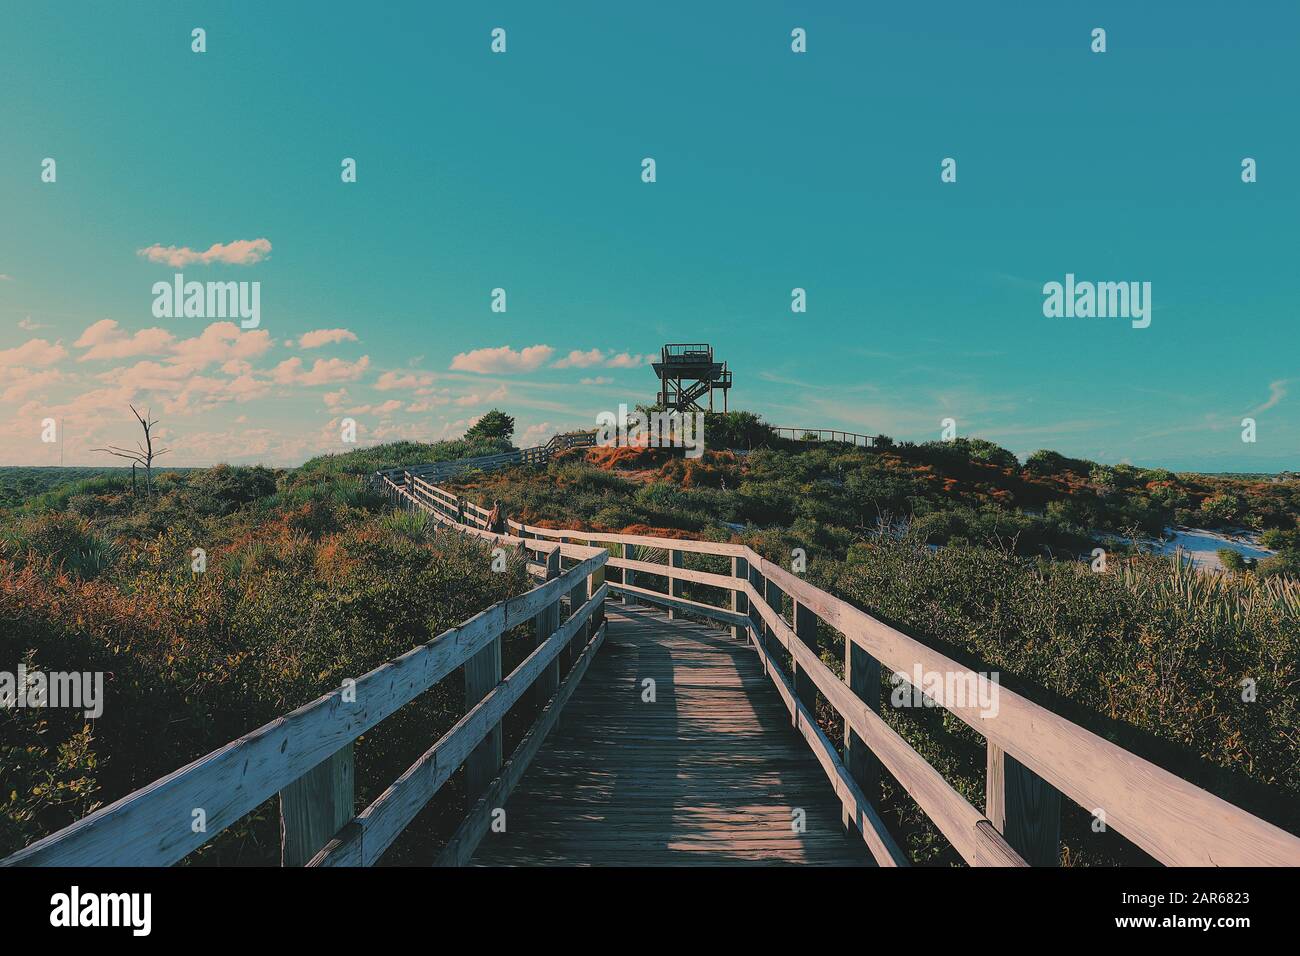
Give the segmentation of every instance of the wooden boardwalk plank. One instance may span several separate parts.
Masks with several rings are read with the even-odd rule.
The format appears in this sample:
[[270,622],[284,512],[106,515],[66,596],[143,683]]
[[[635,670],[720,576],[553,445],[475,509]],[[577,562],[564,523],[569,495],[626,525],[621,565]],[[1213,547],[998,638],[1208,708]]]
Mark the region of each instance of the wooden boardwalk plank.
[[[844,837],[839,802],[804,740],[790,726],[788,712],[766,677],[752,648],[720,629],[681,620],[649,608],[607,605],[608,640],[564,711],[560,727],[545,744],[506,805],[506,832],[487,834],[472,860],[475,865],[753,865],[774,864],[871,865],[860,837]],[[655,680],[655,702],[642,700],[645,678]],[[803,833],[792,826],[795,808],[804,811]]]

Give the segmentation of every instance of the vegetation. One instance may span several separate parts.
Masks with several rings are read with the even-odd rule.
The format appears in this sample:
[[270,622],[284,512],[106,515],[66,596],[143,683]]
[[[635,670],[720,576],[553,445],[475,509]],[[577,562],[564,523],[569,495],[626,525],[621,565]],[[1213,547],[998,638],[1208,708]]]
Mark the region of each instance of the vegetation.
[[[461,477],[460,492],[536,525],[743,541],[777,561],[802,546],[810,557],[809,579],[1010,687],[1220,795],[1293,830],[1300,829],[1300,716],[1295,689],[1300,677],[1300,482],[1107,466],[1040,450],[1023,463],[989,442],[896,443],[882,436],[873,448],[780,440],[757,416],[735,411],[707,419],[708,452],[693,460],[670,448],[571,448],[546,465]],[[68,469],[72,481],[57,483],[52,469],[0,469],[0,670],[101,671],[108,675],[105,713],[92,722],[65,710],[0,710],[0,854],[10,852],[409,649],[527,585],[522,566],[494,575],[482,546],[390,509],[357,479],[379,469],[507,451],[514,421],[503,414],[464,440],[431,444],[405,442],[316,458],[291,471],[229,467],[156,473],[150,498],[120,469]],[[1277,556],[1255,563],[1224,557],[1229,574],[1211,576],[1131,548],[1100,575],[1079,559],[1105,533],[1137,539],[1173,524],[1254,528]],[[447,680],[357,742],[359,799],[368,802],[463,713],[459,682]],[[888,721],[977,806],[983,803],[983,741],[941,709],[885,709]],[[190,858],[192,862],[267,863],[277,859],[277,808],[273,800]],[[1062,835],[1070,863],[1142,862],[1142,855],[1114,833],[1093,834],[1088,814],[1067,802]],[[886,781],[886,815],[918,861],[953,863],[957,858],[909,797]],[[422,863],[463,810],[456,778],[387,860]],[[824,660],[840,668],[843,638],[824,630]],[[526,652],[526,634],[506,641],[507,669]],[[823,702],[820,715],[833,738],[842,732]],[[706,556],[689,556],[687,564],[718,572]]]
[[[572,450],[547,467],[463,478],[459,488],[481,502],[498,498],[524,520],[537,525],[744,541],[779,562],[800,546],[815,558],[808,575],[816,583],[981,671],[997,671],[1003,684],[1225,798],[1294,831],[1300,831],[1300,709],[1294,689],[1300,679],[1300,484],[1102,465],[1041,450],[1021,465],[1006,449],[976,439],[912,445],[883,439],[873,449],[775,440],[746,454],[714,450],[693,461],[670,449],[633,448]],[[1257,563],[1229,559],[1233,575],[1200,574],[1183,560],[1142,555],[1139,545],[1112,557],[1109,573],[1096,574],[1082,557],[1103,534],[1156,535],[1172,524],[1263,530],[1262,543],[1280,554]],[[942,709],[887,709],[887,720],[977,807],[984,804],[984,740]],[[1142,863],[1148,858],[1115,832],[1093,833],[1091,815],[1066,800],[1062,825],[1065,861],[1074,864]],[[912,800],[886,778],[885,811],[917,862],[953,864],[959,859]],[[844,638],[823,628],[825,662],[841,669]],[[819,715],[834,740],[843,728],[823,700]],[[724,573],[705,558],[688,556],[687,565]],[[719,595],[688,585],[687,595],[714,602]]]
[[369,474],[379,470],[489,455],[510,451],[512,447],[507,439],[466,438],[434,443],[404,441],[354,450],[346,453],[320,456],[309,460],[296,470],[299,475],[332,475],[353,476]]
[[465,440],[470,442],[503,440],[508,441],[512,438],[515,427],[515,419],[497,409],[493,408],[486,413],[466,431]]
[[[0,508],[14,508],[34,497],[55,489],[62,493],[72,485],[96,478],[125,481],[126,488],[130,486],[131,474],[129,468],[113,467],[62,467],[0,466]],[[171,469],[178,472],[183,472],[189,469]]]
[[[1281,579],[1203,574],[1170,557],[1138,556],[1106,574],[1092,573],[1086,563],[1021,558],[1002,550],[978,547],[931,549],[908,536],[879,536],[854,546],[846,560],[813,563],[809,579],[978,671],[1000,674],[1000,683],[1226,799],[1296,832],[1300,826],[1300,701],[1294,691],[1300,676],[1300,584]],[[984,806],[984,739],[943,709],[885,708],[886,719],[976,806]],[[1077,864],[1143,864],[1147,857],[1114,832],[1093,833],[1091,815],[1065,799],[1061,834],[1066,862]],[[887,781],[885,809],[919,861],[954,863],[958,858],[910,798]],[[837,668],[843,657],[842,638],[828,633],[827,663]],[[829,732],[837,729],[823,708]],[[882,693],[893,690],[887,674]]]
[[[1010,452],[986,441],[966,439],[915,445],[882,439],[877,448],[857,448],[842,444],[795,443],[771,438],[771,444],[746,453],[711,450],[692,460],[669,448],[578,448],[556,456],[548,467],[463,477],[459,486],[485,503],[500,498],[511,514],[543,526],[729,535],[744,528],[781,533],[795,546],[842,557],[854,541],[882,526],[906,526],[927,545],[1008,548],[1021,556],[1077,557],[1106,536],[1155,537],[1174,525],[1271,530],[1272,547],[1284,553],[1259,563],[1259,574],[1293,574],[1300,560],[1296,515],[1300,513],[1300,483],[1217,478],[1126,466],[1104,466],[1041,450],[1020,465]],[[737,444],[771,430],[746,412],[721,415],[723,440],[705,424],[708,445]]]
[[[154,497],[132,496],[128,476],[95,477],[29,499],[0,520],[0,668],[105,673],[104,713],[93,721],[61,707],[0,709],[0,856],[41,837],[398,655],[527,586],[523,567],[514,562],[504,574],[490,572],[490,555],[468,538],[436,531],[417,517],[394,513],[353,478],[318,461],[292,472],[226,467],[156,475]],[[463,713],[459,680],[450,680],[425,693],[358,741],[359,799],[370,801]],[[278,857],[278,806],[273,800],[194,855],[195,862],[274,863]],[[422,835],[392,849],[390,860],[419,863],[460,815],[458,788],[452,785],[412,833]],[[370,449],[329,465],[366,469],[386,452]],[[511,636],[506,653],[522,657],[527,638]],[[196,548],[203,549],[204,568],[196,573]],[[455,452],[424,445],[432,457]]]

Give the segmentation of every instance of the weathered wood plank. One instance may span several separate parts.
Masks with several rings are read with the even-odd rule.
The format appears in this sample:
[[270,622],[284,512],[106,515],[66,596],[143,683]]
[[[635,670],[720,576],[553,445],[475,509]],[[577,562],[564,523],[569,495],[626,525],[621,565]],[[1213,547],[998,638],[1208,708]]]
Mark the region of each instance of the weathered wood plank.
[[[782,617],[783,593],[773,577],[765,575],[762,599],[767,608],[771,609],[778,617]],[[765,647],[770,648],[772,636],[771,628],[765,624],[761,634]],[[770,662],[771,665],[780,666],[773,657]]]
[[[855,642],[845,639],[844,679],[850,691],[878,715],[881,711],[881,675],[879,663]],[[871,805],[878,806],[881,794],[881,768],[877,758],[854,730],[850,721],[845,720],[843,736],[845,765]],[[846,814],[845,827],[851,824]]]
[[[498,685],[502,677],[501,638],[497,637],[464,664],[464,693],[466,709],[471,709]],[[465,761],[465,784],[467,792],[471,795],[481,794],[496,775],[503,760],[502,745],[502,729],[498,721]]]
[[[347,701],[341,688],[267,724],[0,861],[0,865],[163,866],[175,863],[456,669],[502,631],[505,625],[505,603],[499,603],[412,651],[359,677]],[[196,834],[191,827],[195,808],[205,810],[207,831]]]
[[[748,563],[746,559],[738,557],[731,557],[731,570],[733,581],[731,585],[731,610],[739,616],[748,617],[748,598],[743,585],[748,579]],[[747,637],[747,627],[742,624],[732,624],[731,631],[733,638],[741,641]]]
[[[672,575],[683,580],[728,590],[734,590],[737,586],[735,579],[730,576],[686,568],[680,565],[676,565]],[[660,576],[667,576],[669,572],[667,566],[650,562],[619,558],[610,558],[609,566]]]
[[1031,866],[1058,866],[1060,862],[1060,793],[990,741],[987,746],[986,815],[992,825]]
[[300,867],[305,865],[338,831],[353,815],[355,808],[355,777],[353,744],[349,743],[303,776],[280,791],[281,817],[281,865],[285,867]]
[[[815,656],[819,654],[818,618],[809,608],[797,601],[794,604],[794,632],[797,637]],[[796,694],[805,707],[811,712],[815,711],[817,693],[816,682],[795,662],[794,667],[794,686]]]
[[[918,753],[860,699],[799,641],[790,628],[755,592],[750,593],[751,606],[758,606],[772,639],[783,644],[800,666],[805,668],[821,692],[856,731],[965,860],[973,865],[990,857],[988,853],[981,854],[981,846],[990,839],[987,831],[976,827],[985,818]],[[1000,851],[995,856],[1002,859],[1006,854]]]
[[725,609],[683,598],[673,598],[662,593],[639,587],[615,584],[612,589],[617,592],[634,595],[645,603],[695,613],[727,624],[744,626],[747,622],[747,618]]
[[[352,865],[373,865],[483,739],[492,727],[498,727],[505,714],[548,669],[573,636],[578,633],[603,598],[605,593],[599,593],[538,647],[464,716],[355,819],[356,827],[340,837],[332,852],[321,855],[312,864],[323,866]],[[351,843],[361,843],[362,851],[355,853]]]
[[[473,860],[477,865],[615,865],[793,863],[865,865],[870,859],[860,839],[845,840],[840,827],[840,806],[822,768],[799,735],[790,733],[787,712],[767,681],[753,652],[710,625],[681,620],[669,622],[661,612],[639,609],[611,612],[606,648],[565,709],[565,728],[554,731],[509,801],[506,833],[488,833]],[[657,682],[657,701],[643,701],[641,680],[649,676]],[[807,827],[793,827],[796,815]]]
[[[975,702],[941,701],[942,705],[1016,760],[1087,810],[1104,809],[1110,826],[1166,865],[1300,866],[1300,839],[1055,714],[1004,687],[998,687],[996,715],[986,712]],[[750,551],[751,561],[758,560],[763,574],[771,574],[795,599],[805,601],[826,623],[856,643],[893,672],[909,675],[918,665],[923,672],[967,674],[967,668],[850,605],[819,590]]]
[[[792,685],[780,668],[769,659],[765,661],[767,673],[771,676],[783,701],[790,712],[797,730],[803,735],[825,772],[842,804],[843,809],[866,844],[878,864],[882,866],[906,866],[911,864],[906,854],[893,838],[881,818],[844,767],[830,741],[820,729],[808,707],[798,698]],[[752,631],[753,643],[760,657],[768,658],[769,651],[759,639],[757,632]]]
[[[567,666],[571,666],[575,659],[588,642],[588,628],[590,624],[590,617],[588,622],[578,629],[573,638],[568,643],[562,656]],[[588,599],[588,589],[591,578],[588,576],[581,579],[569,592],[569,606],[571,614],[581,609]]]
[[444,848],[435,866],[463,866],[469,861],[488,828],[493,810],[504,805],[549,733],[563,708],[580,682],[606,635],[607,625],[598,630],[558,689],[554,698],[545,707],[485,796],[478,801]]
[[594,541],[604,543],[660,548],[671,547],[689,552],[744,557],[749,550],[743,545],[717,542],[708,542],[685,538],[661,538],[649,536],[594,532],[584,530],[552,529],[529,526],[529,530],[538,536],[556,539]]
[[[535,618],[534,641],[535,647],[542,647],[560,625],[560,594],[557,590],[554,598]],[[553,660],[543,671],[533,686],[534,699],[539,710],[550,700],[559,684],[559,660]],[[560,575],[560,553],[552,552],[548,557],[546,568],[547,579],[558,579]],[[564,590],[568,590],[579,580],[585,582],[585,573],[571,582],[568,582]],[[575,569],[568,573],[570,577],[579,569]]]
[[[680,599],[684,597],[683,588],[683,579],[681,573],[684,569],[684,552],[678,549],[669,549],[668,554],[668,566],[674,570],[670,571],[668,596]],[[669,606],[668,611],[668,619],[673,620],[680,616],[680,612]]]

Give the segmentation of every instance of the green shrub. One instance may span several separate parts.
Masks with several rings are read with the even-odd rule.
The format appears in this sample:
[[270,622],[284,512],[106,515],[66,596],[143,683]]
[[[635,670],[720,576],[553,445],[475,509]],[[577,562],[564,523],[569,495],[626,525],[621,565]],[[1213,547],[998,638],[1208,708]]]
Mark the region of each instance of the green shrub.
[[94,578],[108,570],[117,559],[118,549],[113,543],[95,531],[90,522],[81,516],[53,513],[43,513],[21,519],[5,531],[0,539],[0,551],[18,566],[33,562],[44,563],[53,568],[84,579]]
[[1247,568],[1247,562],[1243,555],[1235,550],[1230,548],[1223,548],[1217,550],[1216,554],[1225,569],[1235,572],[1244,572]]
[[[1000,672],[1002,683],[1232,802],[1242,804],[1293,830],[1300,824],[1300,742],[1292,732],[1300,720],[1300,700],[1288,690],[1300,677],[1300,585],[1200,573],[1172,558],[1131,559],[1109,574],[1092,573],[1085,561],[1034,561],[983,548],[929,550],[885,539],[853,548],[847,562],[815,564],[809,578],[919,639],[932,642],[977,670]],[[983,740],[949,714],[890,710],[887,719],[976,806],[983,806]],[[1120,838],[1092,833],[1085,815],[1061,833],[1070,858],[1078,862],[1141,863],[1145,858]],[[930,847],[933,833],[910,801],[894,791],[891,813],[919,853]],[[1244,702],[1240,682],[1248,676],[1259,682],[1257,698]],[[931,862],[952,861],[951,851],[931,851]]]

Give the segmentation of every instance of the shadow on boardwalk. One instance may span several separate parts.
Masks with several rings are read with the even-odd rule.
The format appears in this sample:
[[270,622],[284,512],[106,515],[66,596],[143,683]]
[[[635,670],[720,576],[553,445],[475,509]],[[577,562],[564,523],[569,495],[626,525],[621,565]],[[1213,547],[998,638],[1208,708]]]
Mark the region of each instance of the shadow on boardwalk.
[[[506,833],[488,833],[473,860],[476,865],[729,865],[788,863],[859,866],[871,862],[859,838],[843,836],[840,807],[813,755],[789,724],[789,716],[751,649],[719,629],[684,621],[671,621],[660,611],[610,603],[607,640],[551,736],[506,805]],[[798,807],[805,812],[805,832],[794,832],[791,813]],[[654,680],[655,701],[643,701],[645,678]]]

